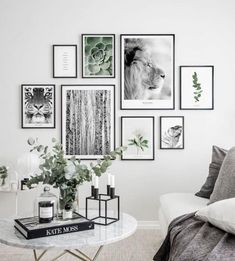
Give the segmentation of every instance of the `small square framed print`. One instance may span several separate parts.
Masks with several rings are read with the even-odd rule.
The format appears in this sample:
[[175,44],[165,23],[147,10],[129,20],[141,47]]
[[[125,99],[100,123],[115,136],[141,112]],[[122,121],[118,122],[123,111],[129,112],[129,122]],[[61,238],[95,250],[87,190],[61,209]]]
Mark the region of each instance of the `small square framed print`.
[[184,149],[184,117],[182,116],[164,116],[160,117],[160,149]]
[[214,110],[214,66],[210,65],[202,65],[200,66],[180,66],[180,110]]
[[121,119],[121,146],[127,146],[127,150],[123,152],[121,159],[124,160],[154,160],[154,116],[122,116]]
[[82,37],[82,78],[114,78],[115,76],[115,34],[83,34]]
[[53,78],[77,78],[77,45],[53,45]]
[[55,128],[55,85],[49,84],[23,84],[21,86],[22,108],[22,128],[40,128],[44,129],[49,128]]

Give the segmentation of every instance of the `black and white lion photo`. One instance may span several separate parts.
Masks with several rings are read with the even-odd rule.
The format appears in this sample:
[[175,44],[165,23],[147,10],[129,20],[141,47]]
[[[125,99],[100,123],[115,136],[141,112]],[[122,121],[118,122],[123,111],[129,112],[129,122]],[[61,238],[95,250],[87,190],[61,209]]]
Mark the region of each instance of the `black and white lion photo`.
[[165,35],[162,36],[155,35],[151,36],[123,36],[122,39],[122,87],[123,88],[122,95],[125,102],[132,100],[140,100],[144,101],[149,100],[171,100],[173,91],[173,74],[174,66],[173,37]]

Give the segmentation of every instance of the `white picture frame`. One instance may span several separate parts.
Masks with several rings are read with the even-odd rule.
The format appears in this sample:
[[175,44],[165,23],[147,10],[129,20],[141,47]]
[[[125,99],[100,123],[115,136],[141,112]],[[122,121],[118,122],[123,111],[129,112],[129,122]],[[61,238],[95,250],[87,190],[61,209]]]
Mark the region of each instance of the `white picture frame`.
[[121,85],[120,93],[121,99],[121,109],[126,110],[173,110],[175,107],[175,34],[145,34],[141,35],[133,34],[127,35],[122,34],[121,37]]
[[77,78],[77,45],[53,45],[53,78]]
[[214,66],[210,65],[199,65],[195,66],[188,65],[186,66],[180,66],[180,110],[214,110]]
[[[154,150],[155,152],[154,135],[154,128],[155,130],[154,121],[154,116],[121,116],[121,146],[127,146],[127,150],[123,152],[121,159],[124,160],[155,160]],[[136,146],[138,142],[142,146]]]

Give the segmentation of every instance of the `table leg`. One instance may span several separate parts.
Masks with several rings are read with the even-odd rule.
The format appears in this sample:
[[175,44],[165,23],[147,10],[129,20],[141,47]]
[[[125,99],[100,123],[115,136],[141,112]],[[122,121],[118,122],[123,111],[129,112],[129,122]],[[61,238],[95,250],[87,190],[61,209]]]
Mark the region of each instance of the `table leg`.
[[53,261],[57,260],[61,257],[66,254],[66,251],[63,252],[51,260]]
[[89,257],[84,253],[78,249],[76,249],[77,252],[85,258],[89,260],[90,261],[91,260],[90,257]]
[[94,261],[95,261],[99,255],[103,248],[103,246],[100,246],[95,255],[93,259],[91,260]]
[[39,256],[38,258],[37,255],[36,250],[33,250],[34,256],[35,261],[39,261],[47,251],[48,250],[44,250]]
[[93,258],[88,257],[86,254],[81,251],[77,249],[76,250],[79,254],[86,258],[87,258],[88,261],[95,261],[99,255],[103,247],[104,246],[100,246],[96,253],[95,254]]
[[73,256],[78,258],[79,259],[83,261],[89,261],[92,259],[86,259],[80,255],[78,255],[74,253],[70,250],[65,250],[65,251]]
[[36,250],[33,250],[34,256],[35,261],[38,261],[37,257]]
[[[67,253],[75,257],[80,260],[85,261],[95,261],[99,255],[103,247],[104,246],[100,246],[96,253],[95,254],[93,258],[91,258],[84,253],[80,250],[76,249],[76,251],[79,253],[77,254],[70,250],[65,250],[60,254],[52,259],[52,261],[58,260],[61,257]],[[38,257],[35,249],[33,250],[34,256],[34,260],[37,261],[41,260],[41,259],[47,251],[48,250],[44,250]]]

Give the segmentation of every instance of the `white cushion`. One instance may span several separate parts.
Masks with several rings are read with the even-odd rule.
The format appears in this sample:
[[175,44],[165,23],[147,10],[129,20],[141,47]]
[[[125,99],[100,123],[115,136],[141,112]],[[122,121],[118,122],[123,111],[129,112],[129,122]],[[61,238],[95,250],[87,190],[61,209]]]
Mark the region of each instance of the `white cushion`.
[[204,222],[209,222],[215,226],[225,231],[230,233],[235,234],[235,198],[229,198],[231,199],[227,199],[219,201],[218,201],[204,208],[203,208],[196,212],[195,216],[201,220],[206,221]]
[[166,223],[169,225],[173,219],[184,214],[190,213],[198,210],[206,206],[209,201],[208,199],[202,198],[196,196],[192,193],[169,193],[161,196],[160,199],[161,211],[163,212],[166,219]]

